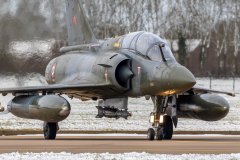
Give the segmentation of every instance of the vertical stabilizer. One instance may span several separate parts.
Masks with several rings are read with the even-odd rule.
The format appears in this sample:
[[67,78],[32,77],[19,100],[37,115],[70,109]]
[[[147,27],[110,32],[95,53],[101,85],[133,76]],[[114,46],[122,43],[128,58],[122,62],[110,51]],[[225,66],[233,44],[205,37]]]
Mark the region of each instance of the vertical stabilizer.
[[66,0],[66,8],[67,20],[68,36],[68,40],[69,46],[84,44],[96,43],[97,41],[89,24],[86,16],[84,12],[83,7],[80,1],[81,0]]

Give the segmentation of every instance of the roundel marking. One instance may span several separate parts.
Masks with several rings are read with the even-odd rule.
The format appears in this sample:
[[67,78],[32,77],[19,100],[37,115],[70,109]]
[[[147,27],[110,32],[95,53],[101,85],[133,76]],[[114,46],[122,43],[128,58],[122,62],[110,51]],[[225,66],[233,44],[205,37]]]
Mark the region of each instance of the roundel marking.
[[54,77],[55,72],[56,64],[54,64],[51,70],[51,75],[53,79]]

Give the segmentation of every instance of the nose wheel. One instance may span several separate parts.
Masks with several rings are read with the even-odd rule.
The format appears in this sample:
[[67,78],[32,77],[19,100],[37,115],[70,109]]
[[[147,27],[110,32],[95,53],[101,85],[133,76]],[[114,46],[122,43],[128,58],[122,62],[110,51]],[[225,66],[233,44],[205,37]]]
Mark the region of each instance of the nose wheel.
[[147,137],[149,141],[150,141],[154,140],[155,134],[155,132],[153,128],[149,128],[148,130],[148,134]]
[[173,125],[172,118],[170,116],[166,115],[163,117],[163,139],[168,139],[168,140],[172,139],[173,131]]
[[158,128],[157,131],[156,140],[163,140],[163,134],[164,136],[163,132],[163,129],[162,128]]

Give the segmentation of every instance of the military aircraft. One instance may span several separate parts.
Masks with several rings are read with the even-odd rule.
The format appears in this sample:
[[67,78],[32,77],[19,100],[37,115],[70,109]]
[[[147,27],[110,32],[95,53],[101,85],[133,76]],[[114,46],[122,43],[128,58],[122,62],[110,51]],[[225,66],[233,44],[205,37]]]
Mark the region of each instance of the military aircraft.
[[80,0],[66,0],[68,40],[69,45],[59,49],[63,55],[50,61],[46,68],[45,77],[49,85],[45,86],[0,89],[0,93],[5,96],[11,92],[15,97],[7,104],[7,109],[1,108],[1,114],[6,114],[10,112],[14,115],[21,118],[36,119],[44,121],[43,130],[45,139],[55,139],[58,128],[59,130],[58,122],[67,118],[70,113],[71,109],[69,102],[61,96],[62,94],[83,100],[98,100],[98,113],[96,118],[108,117],[109,118],[123,118],[127,119],[132,114],[128,112],[128,97],[137,98],[145,96],[146,100],[152,99],[154,106],[152,113],[145,113],[150,115],[150,122],[153,128],[149,128],[147,136],[149,140],[153,140],[171,139],[173,132],[173,125],[177,127],[178,118],[190,118],[208,121],[216,121],[221,119],[227,115],[229,111],[229,104],[225,99],[213,93],[222,93],[234,96],[234,94],[220,91],[195,87],[196,82],[195,78],[191,72],[176,61],[169,47],[165,41],[156,35],[142,31],[132,33],[114,38],[98,41],[95,37],[89,24]]

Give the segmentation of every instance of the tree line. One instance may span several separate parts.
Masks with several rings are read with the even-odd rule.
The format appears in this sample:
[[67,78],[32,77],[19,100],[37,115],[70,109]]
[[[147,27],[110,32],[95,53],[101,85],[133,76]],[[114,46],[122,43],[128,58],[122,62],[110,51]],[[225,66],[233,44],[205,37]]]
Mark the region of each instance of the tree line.
[[[194,59],[199,65],[200,72],[196,75],[203,75],[208,71],[217,75],[226,75],[231,71],[240,76],[240,57],[239,53],[240,39],[239,27],[240,25],[240,0],[81,0],[83,4],[91,26],[97,38],[101,39],[123,35],[135,31],[144,31],[151,32],[170,42],[170,47],[173,42],[178,40],[178,52],[175,53],[176,59],[182,64],[188,67],[187,63],[193,53],[187,53],[185,40],[199,39],[199,56]],[[0,7],[0,71],[5,72],[15,72],[19,73],[30,72],[36,72],[44,74],[45,68],[48,62],[53,58],[60,55],[59,48],[67,44],[67,36],[65,8],[65,0],[60,0],[56,1],[50,0],[33,1],[25,0],[9,0],[4,2]],[[30,55],[26,53],[24,64],[19,65],[18,59],[15,54],[11,54],[11,43],[19,41],[29,41],[48,40],[53,38],[55,41],[46,57],[37,52]],[[215,65],[208,64],[210,58]],[[193,66],[189,69],[194,71]]]

